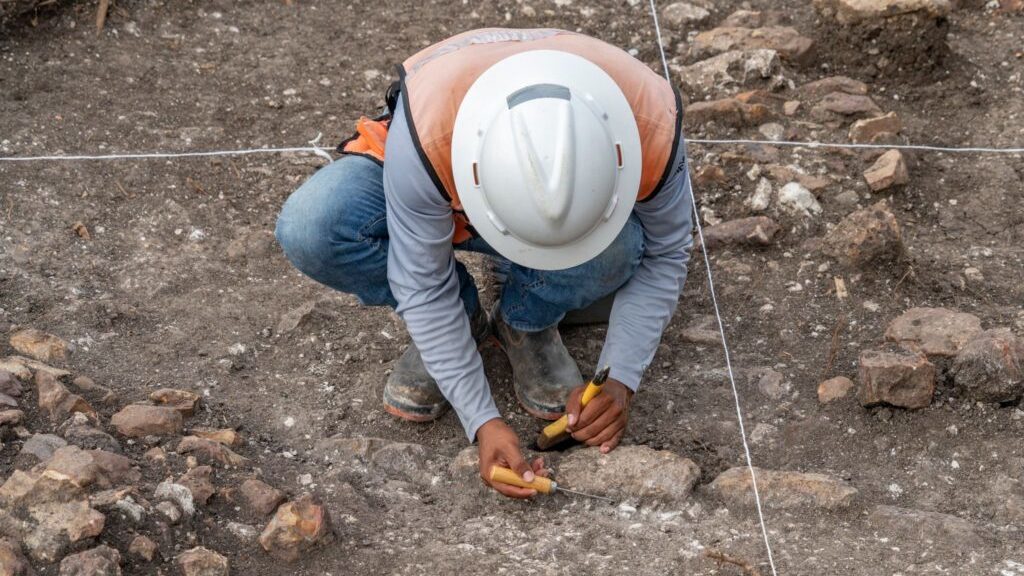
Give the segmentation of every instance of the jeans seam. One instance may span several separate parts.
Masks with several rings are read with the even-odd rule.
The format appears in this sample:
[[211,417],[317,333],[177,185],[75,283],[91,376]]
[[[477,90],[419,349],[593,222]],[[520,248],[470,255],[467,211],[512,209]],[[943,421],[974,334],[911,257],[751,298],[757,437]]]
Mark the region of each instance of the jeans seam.
[[377,240],[369,235],[369,231],[378,225],[383,221],[386,221],[386,213],[373,219],[358,229],[356,240],[362,242],[372,239]]

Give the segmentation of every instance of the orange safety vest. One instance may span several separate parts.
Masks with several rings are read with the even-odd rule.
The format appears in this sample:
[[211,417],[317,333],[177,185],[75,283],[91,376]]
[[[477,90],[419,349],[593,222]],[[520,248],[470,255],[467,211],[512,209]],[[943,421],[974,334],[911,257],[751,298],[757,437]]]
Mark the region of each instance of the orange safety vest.
[[[452,138],[456,116],[463,99],[471,86],[481,74],[494,64],[514,54],[534,50],[559,50],[583,57],[600,67],[616,82],[630,104],[639,131],[643,166],[637,201],[647,200],[658,191],[668,175],[678,145],[682,118],[681,96],[666,80],[624,51],[599,40],[581,34],[553,29],[511,29],[489,28],[465,32],[421,50],[398,67],[405,114],[418,152],[437,189],[452,206],[455,222],[454,244],[472,237],[470,225],[463,212],[454,181],[451,159]],[[364,117],[357,124],[357,134],[339,147],[343,152],[368,155],[382,162],[387,119],[370,120]]]

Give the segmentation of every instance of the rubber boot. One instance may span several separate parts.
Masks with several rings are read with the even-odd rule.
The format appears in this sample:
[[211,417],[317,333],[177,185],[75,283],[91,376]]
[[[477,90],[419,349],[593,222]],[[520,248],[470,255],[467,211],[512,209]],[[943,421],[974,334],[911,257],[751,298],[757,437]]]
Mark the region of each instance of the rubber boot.
[[[384,408],[388,413],[408,421],[425,422],[436,419],[445,413],[450,405],[441,392],[436,382],[429,374],[423,362],[419,351],[414,342],[410,342],[409,346],[395,364],[384,387],[383,398]],[[491,332],[490,322],[486,311],[480,306],[471,319],[471,329],[478,346],[488,342]]]
[[517,330],[505,323],[498,308],[494,308],[494,334],[509,360],[512,369],[515,394],[521,405],[532,415],[540,419],[555,420],[565,412],[565,404],[571,391],[584,384],[580,371],[562,341],[556,325],[538,332],[526,332]]

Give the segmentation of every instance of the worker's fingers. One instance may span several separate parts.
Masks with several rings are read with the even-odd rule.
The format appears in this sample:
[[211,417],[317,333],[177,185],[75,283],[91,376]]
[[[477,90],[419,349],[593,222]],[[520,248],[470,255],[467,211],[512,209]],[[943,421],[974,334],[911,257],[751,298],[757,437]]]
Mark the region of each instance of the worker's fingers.
[[600,450],[602,454],[606,454],[610,452],[616,448],[619,444],[623,435],[624,435],[625,427],[613,436],[612,438],[605,442],[601,444]]
[[622,409],[618,404],[611,402],[606,406],[605,410],[601,413],[588,425],[573,433],[573,438],[579,441],[587,441],[595,437],[623,415]]
[[611,439],[616,434],[623,430],[625,426],[625,421],[622,419],[618,419],[609,424],[610,425],[585,442],[590,446],[598,446]]
[[531,466],[536,476],[544,477],[548,477],[550,473],[544,466],[544,461],[542,457],[537,457],[531,462]]
[[581,397],[586,387],[582,386],[572,390],[566,404],[566,411],[565,413],[568,419],[568,423],[567,430],[572,431],[579,418],[581,410]]
[[579,420],[573,428],[574,431],[582,430],[591,424],[607,409],[609,405],[614,404],[614,399],[608,394],[600,394],[590,400],[580,413]]
[[534,471],[524,458],[518,448],[509,448],[504,456],[507,466],[514,471],[527,482],[532,482],[535,478]]
[[498,482],[491,482],[491,487],[503,495],[511,498],[520,499],[527,499],[536,495],[537,491],[533,489],[522,488]]

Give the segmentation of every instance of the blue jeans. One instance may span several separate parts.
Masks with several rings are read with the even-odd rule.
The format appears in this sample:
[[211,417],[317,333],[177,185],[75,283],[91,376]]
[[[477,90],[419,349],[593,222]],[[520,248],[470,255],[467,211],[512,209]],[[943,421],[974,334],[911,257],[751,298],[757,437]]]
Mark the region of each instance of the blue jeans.
[[[283,207],[277,223],[276,236],[290,262],[300,271],[328,287],[357,296],[364,305],[398,306],[387,280],[388,235],[382,167],[371,160],[358,156],[345,156],[320,170],[290,196]],[[500,300],[502,318],[514,329],[530,332],[542,330],[557,324],[568,311],[584,308],[617,290],[631,278],[639,265],[643,252],[643,229],[634,214],[615,241],[600,255],[582,265],[559,271],[545,271],[528,268],[504,260],[481,238],[473,238],[454,248],[498,257],[499,274],[504,271],[505,280]],[[461,298],[469,315],[479,308],[479,297],[473,278],[462,263],[457,263]]]

